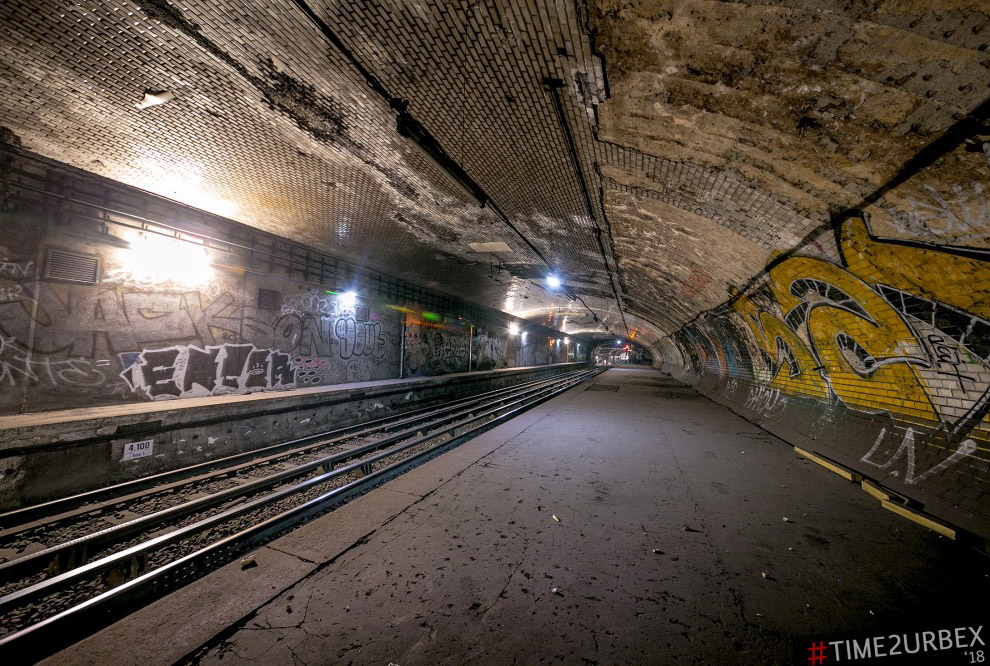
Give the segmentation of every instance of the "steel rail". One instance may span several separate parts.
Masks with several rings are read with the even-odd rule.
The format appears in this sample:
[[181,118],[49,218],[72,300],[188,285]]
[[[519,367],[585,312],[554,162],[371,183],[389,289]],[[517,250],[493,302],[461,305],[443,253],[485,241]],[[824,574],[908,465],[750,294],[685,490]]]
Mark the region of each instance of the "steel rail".
[[596,368],[587,371],[587,377],[570,382],[525,405],[514,409],[450,440],[408,458],[371,472],[365,476],[321,495],[142,575],[33,625],[0,638],[0,658],[10,663],[41,659],[112,623],[171,591],[206,574],[237,556],[263,544],[296,526],[320,516],[448,450],[507,421],[520,413],[554,397],[602,371]]
[[[52,561],[57,563],[57,570],[72,568],[85,561],[88,554],[122,541],[131,536],[168,522],[227,503],[235,499],[252,495],[265,489],[307,474],[322,467],[330,471],[340,463],[363,455],[417,435],[435,436],[426,434],[427,427],[432,431],[463,419],[464,415],[476,411],[482,405],[476,405],[452,413],[423,425],[407,429],[358,447],[319,458],[246,483],[130,520],[44,549],[4,563],[0,564],[0,584],[47,568]],[[528,396],[552,386],[554,381],[522,390],[488,402],[484,407],[512,400],[509,404],[517,404]]]
[[[103,571],[117,567],[124,569],[140,568],[140,561],[149,553],[221,524],[235,517],[281,500],[314,486],[354,472],[369,474],[373,464],[446,434],[434,432],[352,464],[329,471],[288,487],[248,501],[178,529],[80,566],[58,575],[0,597],[0,612],[4,613],[37,599],[54,593]],[[582,382],[588,376],[593,376],[598,371],[588,370],[587,375],[562,381],[558,384],[532,393],[538,396],[533,400],[526,398],[482,412],[465,421],[453,425],[446,430],[453,436],[455,430],[510,408],[509,413],[516,413],[524,407],[536,404],[544,397]],[[20,561],[16,560],[7,564],[13,565]]]
[[[322,439],[360,437],[370,433],[401,426],[419,420],[428,420],[434,414],[460,405],[479,402],[499,394],[509,393],[520,388],[542,384],[557,378],[574,375],[581,369],[539,380],[535,380],[437,405],[319,433],[205,462],[200,463],[45,502],[0,513],[0,539],[8,536],[23,525],[27,530],[46,524],[40,517],[62,517],[52,512],[68,513],[79,507],[83,508],[83,513],[98,510],[102,506],[83,507],[87,503],[113,503],[114,497],[126,492],[135,492],[166,483],[170,480],[184,479],[201,472],[221,469],[242,460],[250,462],[264,454],[316,442],[315,446],[322,446]],[[285,451],[283,455],[296,455],[291,451]]]

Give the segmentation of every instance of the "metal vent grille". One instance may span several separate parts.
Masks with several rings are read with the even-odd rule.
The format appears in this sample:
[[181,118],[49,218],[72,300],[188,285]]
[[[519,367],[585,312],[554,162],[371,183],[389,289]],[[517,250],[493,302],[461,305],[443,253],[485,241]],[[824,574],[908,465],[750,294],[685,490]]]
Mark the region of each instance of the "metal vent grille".
[[280,293],[276,291],[260,288],[259,287],[257,301],[258,308],[263,309],[268,309],[273,310],[278,309],[280,301]]
[[620,387],[618,385],[598,384],[594,384],[585,390],[594,391],[607,391],[611,392],[618,391]]
[[99,259],[95,256],[82,254],[49,248],[46,255],[45,272],[45,278],[54,279],[90,284],[96,284],[99,276]]

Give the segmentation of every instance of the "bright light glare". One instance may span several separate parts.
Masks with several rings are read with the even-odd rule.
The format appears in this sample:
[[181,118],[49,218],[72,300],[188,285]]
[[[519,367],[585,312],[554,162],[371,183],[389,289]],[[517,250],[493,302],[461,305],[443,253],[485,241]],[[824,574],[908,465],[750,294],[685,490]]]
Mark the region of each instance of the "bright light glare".
[[525,342],[527,337],[527,332],[523,331],[521,334],[521,338],[522,342]]
[[565,337],[564,340],[564,344],[569,344],[570,342],[570,341],[569,337]]
[[519,333],[519,325],[514,322],[510,322],[508,326],[508,330],[510,335],[515,335]]
[[143,234],[133,240],[126,261],[133,277],[138,280],[158,283],[175,282],[187,285],[198,285],[209,281],[212,276],[209,251],[204,247],[155,234]]
[[548,286],[554,289],[560,287],[561,283],[560,279],[555,275],[550,274],[546,278]]
[[355,291],[347,291],[340,294],[340,305],[346,308],[351,308],[355,306],[356,302],[357,295]]
[[620,340],[616,340],[616,344],[622,345],[622,341]]

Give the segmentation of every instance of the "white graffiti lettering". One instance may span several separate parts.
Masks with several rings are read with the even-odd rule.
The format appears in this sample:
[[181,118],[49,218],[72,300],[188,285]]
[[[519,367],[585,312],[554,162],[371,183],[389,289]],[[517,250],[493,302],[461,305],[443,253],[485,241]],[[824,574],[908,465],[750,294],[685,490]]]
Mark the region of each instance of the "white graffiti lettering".
[[778,389],[773,389],[758,385],[754,385],[750,390],[747,400],[743,406],[767,418],[772,418],[782,413],[787,406],[787,400]]
[[260,349],[250,344],[225,344],[201,348],[193,346],[176,346],[164,349],[144,350],[129,363],[120,375],[132,391],[140,391],[153,400],[168,399],[296,388],[295,370],[290,363],[290,356],[274,350]]
[[[900,444],[893,453],[883,463],[872,459],[885,439],[887,428],[882,428],[873,446],[860,460],[881,470],[888,470],[904,456],[906,469],[903,479],[906,484],[913,485],[955,464],[976,451],[976,442],[971,439],[966,439],[959,443],[954,452],[948,457],[919,475],[915,474],[916,455],[915,432],[911,427],[907,428]],[[889,472],[893,476],[899,476],[899,469]]]

